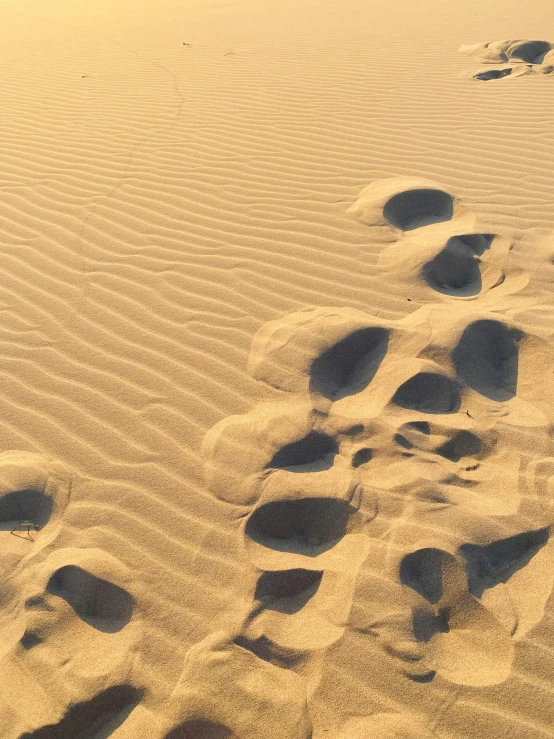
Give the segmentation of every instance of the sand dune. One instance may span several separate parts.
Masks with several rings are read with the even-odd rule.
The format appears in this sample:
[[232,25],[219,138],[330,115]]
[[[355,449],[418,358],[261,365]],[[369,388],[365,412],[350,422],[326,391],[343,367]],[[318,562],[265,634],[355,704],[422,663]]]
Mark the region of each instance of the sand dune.
[[0,227],[0,429],[0,739],[479,739],[490,736],[531,739],[554,736],[553,667],[554,325],[553,42],[554,7],[543,1],[524,7],[510,0],[381,4],[356,2],[253,3],[248,0],[71,3],[10,0],[2,5],[2,221]]

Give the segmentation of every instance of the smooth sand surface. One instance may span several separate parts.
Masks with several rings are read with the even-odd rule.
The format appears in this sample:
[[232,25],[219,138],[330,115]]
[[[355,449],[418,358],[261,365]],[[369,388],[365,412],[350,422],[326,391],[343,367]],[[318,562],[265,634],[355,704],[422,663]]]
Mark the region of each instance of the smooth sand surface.
[[0,739],[539,739],[554,737],[554,79],[554,4],[503,1],[252,0],[6,0],[0,7],[1,120],[0,155]]

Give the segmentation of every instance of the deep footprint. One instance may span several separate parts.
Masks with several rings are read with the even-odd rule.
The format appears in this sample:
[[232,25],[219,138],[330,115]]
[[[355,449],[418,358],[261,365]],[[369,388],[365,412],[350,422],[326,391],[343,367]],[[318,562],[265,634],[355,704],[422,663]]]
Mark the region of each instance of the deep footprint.
[[[55,536],[59,520],[69,501],[71,482],[69,471],[60,463],[49,456],[13,450],[0,453],[0,532],[12,533],[14,538],[7,543],[8,548],[16,544],[16,538],[32,543],[39,537],[45,544],[46,529],[50,532],[49,536],[50,540]],[[25,554],[31,551],[33,547],[22,550]],[[7,544],[2,544],[4,551]]]
[[437,604],[443,595],[442,570],[448,556],[443,551],[431,548],[419,550],[404,557],[401,563],[399,573],[401,582],[414,590],[431,604]]
[[530,41],[516,42],[507,49],[507,55],[508,59],[518,59],[530,64],[541,64],[544,60],[545,55],[551,50],[551,43],[540,40],[532,40]]
[[333,466],[333,458],[338,452],[337,442],[331,437],[320,432],[312,431],[302,439],[284,446],[273,456],[266,468],[287,469],[298,471],[311,471],[329,469]]
[[0,530],[10,531],[19,536],[24,536],[29,533],[27,530],[30,525],[31,534],[43,528],[48,522],[51,516],[53,508],[53,501],[40,490],[23,490],[6,494],[0,498]]
[[463,236],[451,237],[442,251],[422,268],[422,276],[433,290],[451,295],[476,295],[481,292],[482,284],[479,262],[477,257],[490,247],[494,234],[470,234]]
[[76,704],[70,708],[60,722],[54,725],[45,726],[33,732],[22,735],[20,739],[107,739],[125,720],[141,699],[142,695],[141,691],[129,685],[120,685],[107,689],[88,701]]
[[459,410],[461,401],[460,396],[460,390],[457,382],[443,375],[429,372],[420,372],[400,386],[393,397],[392,402],[400,407],[430,414],[444,414],[455,413]]
[[437,189],[414,189],[399,193],[391,198],[384,207],[384,216],[392,225],[404,231],[408,231],[432,224],[451,220],[453,215],[453,198],[447,193]]
[[364,388],[370,383],[387,352],[388,342],[388,331],[381,327],[371,327],[358,330],[350,334],[320,355],[312,364],[310,375],[310,391],[319,393],[330,400],[334,400],[360,392]]
[[491,320],[479,320],[470,324],[464,331],[459,342],[452,355],[458,376],[468,386],[489,399],[500,402],[505,402],[516,396],[518,376],[518,343],[523,337],[523,333],[512,329],[499,321]]
[[296,551],[302,554],[314,548],[324,550],[330,548],[346,534],[349,519],[354,510],[348,502],[327,498],[308,498],[304,499],[280,501],[268,503],[257,508],[251,515],[246,526],[245,534],[249,538],[258,543],[278,551]]
[[265,608],[283,613],[292,614],[300,611],[318,590],[323,575],[322,571],[298,569],[264,573],[258,581],[254,598],[264,604]]
[[64,599],[84,622],[103,632],[114,633],[124,628],[131,619],[134,606],[134,600],[130,594],[118,586],[105,580],[101,579],[74,565],[67,565],[56,571],[49,580],[47,587],[48,592]]

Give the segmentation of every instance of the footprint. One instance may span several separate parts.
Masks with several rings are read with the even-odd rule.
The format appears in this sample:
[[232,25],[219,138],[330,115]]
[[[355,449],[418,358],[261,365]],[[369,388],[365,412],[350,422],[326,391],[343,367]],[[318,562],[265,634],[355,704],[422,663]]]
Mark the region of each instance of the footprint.
[[550,413],[548,406],[544,401],[544,394],[551,395],[548,384],[537,383],[537,378],[545,377],[552,358],[553,349],[550,343],[524,330],[514,322],[499,316],[479,316],[475,314],[466,318],[466,325],[456,337],[456,344],[451,354],[454,370],[466,389],[466,393],[478,401],[480,406],[487,414],[498,418],[504,413],[504,423],[532,427],[547,426]]
[[81,567],[74,565],[66,565],[56,570],[47,583],[47,592],[64,599],[72,608],[81,620],[98,630],[108,633],[114,633],[119,631],[127,625],[131,619],[134,607],[134,600],[127,591],[108,581],[91,574]]
[[350,502],[329,498],[310,498],[270,501],[255,508],[248,520],[245,529],[245,534],[248,539],[282,552],[296,552],[302,556],[317,557],[317,554],[328,551],[345,536],[351,519],[357,510]]
[[269,462],[267,468],[273,468],[290,469],[298,472],[328,469],[332,466],[334,458],[338,452],[337,442],[332,437],[317,431],[310,431],[306,436],[297,441],[287,444],[278,451]]
[[[430,669],[449,680],[458,684],[476,687],[497,684],[504,681],[510,674],[514,656],[513,637],[522,638],[521,620],[528,621],[529,610],[514,598],[521,583],[517,583],[515,593],[499,587],[506,584],[519,571],[523,571],[542,548],[549,544],[549,528],[525,532],[486,545],[462,544],[455,555],[433,547],[419,549],[405,556],[399,564],[399,580],[421,597],[413,606],[413,629],[415,640],[427,645],[426,662]],[[550,567],[549,587],[543,590],[539,614],[533,613],[533,626],[541,619],[554,581],[554,573]],[[533,577],[533,568],[524,575],[523,582]],[[531,608],[536,608],[538,604],[535,598]]]
[[543,63],[545,56],[552,50],[552,43],[540,40],[518,40],[509,45],[505,52],[509,61],[520,61],[531,64],[539,64]]
[[243,416],[232,416],[221,421],[208,432],[202,444],[202,450],[207,487],[216,497],[234,505],[248,507],[258,500],[260,493],[259,489],[271,460],[285,449],[298,442],[302,447],[302,440],[310,435],[314,427],[313,410],[310,403],[304,401],[294,402],[261,404]]
[[513,259],[514,240],[507,236],[479,230],[476,216],[463,206],[459,198],[430,180],[416,180],[400,177],[375,182],[364,189],[349,212],[368,228],[371,240],[383,244],[377,261],[382,271],[375,280],[387,280],[404,285],[411,299],[426,301],[437,298],[450,301],[482,299],[487,293],[487,302],[496,302],[521,291],[528,284],[529,276]]
[[130,713],[139,702],[142,696],[141,691],[130,685],[123,684],[106,689],[89,700],[71,706],[61,720],[55,724],[50,724],[31,732],[25,732],[20,739],[107,739],[127,718]]
[[248,370],[253,377],[271,386],[285,391],[307,395],[311,394],[320,396],[322,400],[331,401],[356,392],[362,387],[370,383],[388,350],[389,322],[378,319],[369,324],[365,313],[354,309],[320,309],[299,311],[264,325],[254,337],[249,357]]
[[504,67],[500,69],[488,69],[481,72],[475,73],[473,76],[474,79],[486,81],[498,79],[505,77],[512,74],[513,70],[511,67]]
[[[99,549],[61,549],[52,551],[44,561],[30,561],[20,574],[22,597],[14,622],[19,630],[18,642],[4,654],[0,668],[0,686],[5,696],[10,694],[10,680],[17,684],[18,675],[31,693],[44,683],[45,674],[50,675],[38,713],[30,709],[28,691],[24,691],[0,706],[0,724],[5,720],[11,727],[14,715],[27,726],[34,723],[36,728],[28,733],[29,737],[61,739],[79,736],[85,725],[95,728],[85,736],[108,736],[107,727],[117,728],[140,700],[143,691],[132,684],[132,669],[141,635],[141,621],[135,600],[127,589],[132,583],[131,573],[116,559]],[[3,714],[8,709],[11,717],[8,723]]]
[[482,263],[479,257],[490,248],[495,234],[476,234],[457,235],[449,239],[443,249],[435,256],[423,265],[421,274],[431,288],[436,291],[447,295],[463,297],[481,294],[485,288],[495,287],[504,281],[505,275],[500,269],[494,270],[494,275],[487,274],[487,265]]
[[[110,666],[116,667],[118,659],[125,659],[125,652],[136,640],[139,628],[138,619],[134,618],[136,602],[125,586],[131,583],[131,573],[117,559],[98,549],[60,549],[52,552],[45,561],[32,567],[26,574],[24,609],[23,617],[25,624],[22,646],[39,659],[44,651],[44,658],[60,661],[67,657],[76,672],[91,675],[91,668],[103,671]],[[83,658],[88,654],[95,658],[90,662]],[[59,643],[59,649],[52,646],[53,642]],[[81,638],[82,642],[75,644],[73,640]]]
[[3,554],[1,571],[4,579],[8,577],[21,560],[42,549],[56,537],[59,530],[61,517],[69,501],[71,482],[69,473],[62,464],[47,456],[17,451],[7,451],[0,454],[0,539]]
[[310,391],[321,395],[330,400],[336,400],[347,395],[355,394],[365,387],[370,383],[387,352],[388,344],[388,332],[386,328],[378,326],[353,331],[317,357],[312,364],[310,370]]
[[53,502],[51,498],[44,495],[43,490],[29,489],[5,493],[0,499],[0,526],[3,531],[8,530],[19,538],[26,538],[30,541],[34,541],[35,532],[40,531],[48,522],[52,514]]
[[522,332],[510,328],[501,321],[482,319],[473,322],[465,329],[452,355],[457,374],[464,383],[481,395],[498,402],[506,402],[515,397],[518,383],[518,344],[523,338]]
[[400,232],[406,232],[446,222],[471,221],[471,215],[462,205],[458,198],[432,181],[422,178],[397,177],[375,181],[364,188],[356,201],[347,211],[367,226],[388,226]]
[[535,72],[539,73],[548,74],[550,73],[550,69],[527,64],[517,64],[511,67],[505,66],[494,69],[486,69],[471,75],[472,78],[478,80],[487,81],[499,79],[509,76],[514,78],[528,75]]
[[394,404],[403,408],[433,414],[444,414],[457,413],[461,405],[461,389],[456,380],[437,372],[418,372],[397,389],[391,401]]
[[459,50],[463,54],[471,56],[481,62],[503,65],[500,69],[491,70],[487,69],[472,75],[474,79],[483,80],[493,80],[508,76],[518,76],[535,72],[549,75],[554,69],[554,44],[541,40],[519,40],[509,40],[487,43],[461,46]]
[[294,613],[299,611],[317,591],[321,583],[323,572],[303,569],[294,569],[294,570],[264,573],[258,581],[255,593],[255,599],[263,603],[265,608],[285,613]]
[[454,209],[453,205],[454,199],[450,194],[442,190],[429,187],[427,188],[416,188],[403,191],[392,196],[384,205],[383,214],[386,220],[393,226],[403,231],[409,231],[432,224],[452,220]]
[[462,545],[459,550],[466,562],[465,567],[468,580],[469,591],[477,598],[481,598],[485,590],[506,582],[519,570],[526,566],[539,551],[548,543],[550,535],[550,528],[544,528],[537,530],[524,532],[484,546],[469,544]]

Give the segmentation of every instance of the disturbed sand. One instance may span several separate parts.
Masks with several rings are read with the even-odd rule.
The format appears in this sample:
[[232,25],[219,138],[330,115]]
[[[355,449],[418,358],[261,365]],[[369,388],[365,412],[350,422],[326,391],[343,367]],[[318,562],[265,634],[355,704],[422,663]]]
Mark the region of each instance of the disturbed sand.
[[551,3],[481,2],[339,0],[274,3],[237,0],[55,2],[7,1],[0,7],[2,87],[0,271],[0,738],[5,739],[537,739],[554,736],[554,78],[554,7]]

